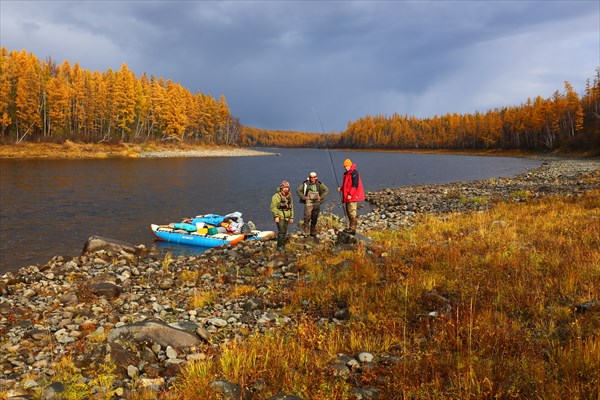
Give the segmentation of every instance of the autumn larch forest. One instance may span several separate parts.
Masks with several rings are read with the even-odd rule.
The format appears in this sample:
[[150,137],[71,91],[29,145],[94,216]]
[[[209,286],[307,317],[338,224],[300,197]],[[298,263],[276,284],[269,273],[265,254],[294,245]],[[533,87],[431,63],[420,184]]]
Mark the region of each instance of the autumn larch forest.
[[4,46],[0,50],[0,143],[80,141],[86,143],[142,143],[150,141],[172,141],[226,145],[255,146],[385,149],[508,149],[543,151],[561,149],[600,150],[600,66],[596,69],[593,81],[588,79],[581,97],[569,82],[565,81],[563,91],[556,90],[549,99],[538,96],[517,106],[509,106],[472,114],[449,114],[422,119],[394,112],[393,116],[367,115],[356,121],[350,121],[346,130],[339,133],[320,133],[278,131],[242,126],[238,118],[234,117],[223,95],[218,99],[198,92],[193,94],[177,82],[143,74],[138,78],[124,63],[118,71],[91,72],[67,61],[59,65],[50,58],[41,61],[34,55],[25,51],[9,51]]

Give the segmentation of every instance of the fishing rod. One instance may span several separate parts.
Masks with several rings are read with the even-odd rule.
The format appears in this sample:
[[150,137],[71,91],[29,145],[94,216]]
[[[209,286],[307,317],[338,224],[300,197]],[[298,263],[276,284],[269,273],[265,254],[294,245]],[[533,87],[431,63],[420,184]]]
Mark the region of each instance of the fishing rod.
[[[337,175],[334,165],[330,149],[328,137],[325,137],[325,142],[329,157],[331,167],[336,183],[336,188],[340,188],[340,186]],[[314,107],[312,107],[313,112],[315,116],[319,122],[323,136],[325,133],[322,122],[319,116]],[[339,191],[340,197],[340,202],[341,200],[340,206],[342,209],[346,218],[349,218],[346,214],[346,209],[343,205],[343,196],[342,191]]]

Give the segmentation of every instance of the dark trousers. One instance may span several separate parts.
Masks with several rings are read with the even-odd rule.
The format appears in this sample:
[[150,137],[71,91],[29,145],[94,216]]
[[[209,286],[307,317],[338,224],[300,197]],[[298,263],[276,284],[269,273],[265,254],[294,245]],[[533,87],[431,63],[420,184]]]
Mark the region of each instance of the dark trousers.
[[316,228],[320,211],[320,203],[316,202],[312,202],[306,201],[304,209],[304,233],[316,234]]
[[282,218],[280,218],[279,222],[277,222],[278,233],[277,236],[277,247],[284,247],[284,246],[286,242],[287,233],[289,222],[289,220]]

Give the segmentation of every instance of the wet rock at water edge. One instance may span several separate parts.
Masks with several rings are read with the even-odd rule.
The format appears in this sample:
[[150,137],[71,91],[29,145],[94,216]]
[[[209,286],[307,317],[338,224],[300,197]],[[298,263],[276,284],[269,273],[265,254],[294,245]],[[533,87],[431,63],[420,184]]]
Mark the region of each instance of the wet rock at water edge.
[[101,237],[99,236],[91,236],[87,241],[82,250],[81,255],[93,254],[101,250],[108,252],[119,253],[123,252],[131,254],[136,254],[137,251],[135,246],[127,242],[115,239]]

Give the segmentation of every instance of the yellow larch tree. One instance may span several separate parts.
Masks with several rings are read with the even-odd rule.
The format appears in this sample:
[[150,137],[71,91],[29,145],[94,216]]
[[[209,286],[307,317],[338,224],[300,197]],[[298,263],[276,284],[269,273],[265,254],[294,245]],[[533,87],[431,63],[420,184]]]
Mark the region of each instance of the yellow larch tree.
[[48,135],[55,138],[60,137],[68,132],[69,108],[69,91],[67,79],[63,71],[59,69],[57,76],[51,77],[47,84],[46,89],[48,105]]
[[565,88],[565,114],[564,116],[567,127],[568,134],[572,136],[583,129],[584,115],[582,102],[570,83],[566,81],[564,82]]
[[163,116],[162,117],[165,106],[166,98],[166,85],[163,79],[152,76],[150,80],[150,113],[149,118],[150,122],[149,133],[155,131],[162,135],[164,124]]
[[150,119],[151,95],[151,91],[150,82],[148,77],[145,73],[139,78],[141,79],[135,81],[135,125],[133,138],[136,140],[142,136],[151,126]]
[[16,55],[18,72],[16,87],[16,94],[15,107],[17,143],[21,142],[27,135],[32,135],[36,127],[41,129],[41,121],[40,114],[42,86],[40,80],[40,66],[39,62],[35,56],[22,51]]
[[7,49],[1,46],[0,51],[0,137],[4,138],[8,127],[10,126],[12,122],[10,106],[11,104],[12,86],[10,77],[11,77],[9,66],[9,61]]
[[162,118],[165,123],[163,135],[163,139],[167,139],[181,141],[183,140],[188,121],[186,110],[187,106],[186,90],[179,84],[168,80],[166,87],[166,93],[164,105],[162,112]]
[[116,127],[120,132],[121,136],[121,141],[126,141],[128,135],[131,131],[135,118],[135,77],[126,64],[122,64],[121,69],[115,73],[114,107]]

